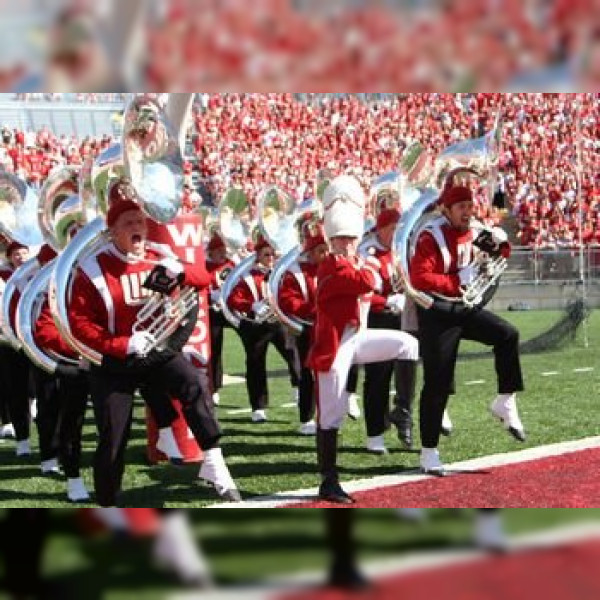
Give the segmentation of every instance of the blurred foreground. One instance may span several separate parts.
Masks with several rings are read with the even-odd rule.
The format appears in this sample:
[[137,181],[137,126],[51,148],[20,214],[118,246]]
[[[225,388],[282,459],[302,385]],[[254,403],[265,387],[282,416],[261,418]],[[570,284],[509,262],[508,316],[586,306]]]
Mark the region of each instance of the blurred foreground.
[[421,91],[596,91],[600,80],[600,34],[592,16],[598,13],[598,0],[508,0],[504,2],[431,0],[419,2],[407,0],[258,0],[250,4],[241,0],[129,0],[125,2],[114,0],[5,0],[1,1],[0,32],[6,47],[0,55],[0,90],[23,92],[112,92],[140,90],[163,91],[327,91],[402,90]]
[[[208,509],[191,511],[189,516],[198,540],[202,544],[216,583],[214,589],[187,589],[156,567],[149,538],[108,534],[83,528],[73,509],[51,511],[47,524],[48,535],[43,560],[43,593],[31,597],[64,599],[73,598],[147,599],[160,598],[287,598],[291,599],[356,597],[359,593],[323,588],[329,561],[324,540],[322,510],[227,510]],[[467,510],[431,509],[426,521],[416,523],[400,520],[394,510],[364,509],[357,511],[357,546],[362,567],[374,585],[360,594],[370,598],[434,598],[438,600],[470,598],[481,600],[543,597],[547,600],[571,598],[584,599],[600,598],[600,580],[596,566],[600,557],[600,509],[508,509],[504,512],[511,550],[505,555],[493,556],[476,551],[472,545],[472,512]],[[3,529],[0,540],[10,548],[14,543]],[[31,532],[22,532],[32,541]]]

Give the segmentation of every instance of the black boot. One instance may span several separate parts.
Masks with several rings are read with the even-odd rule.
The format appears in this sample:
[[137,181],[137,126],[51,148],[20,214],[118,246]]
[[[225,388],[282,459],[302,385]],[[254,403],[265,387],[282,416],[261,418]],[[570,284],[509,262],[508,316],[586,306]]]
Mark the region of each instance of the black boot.
[[408,450],[413,450],[413,425],[411,412],[397,406],[389,415],[389,420],[396,428],[398,437],[403,447]]
[[413,421],[412,417],[413,409],[413,402],[416,390],[416,361],[398,360],[394,366],[394,373],[396,390],[396,394],[394,400],[394,407],[389,416],[390,422],[396,427],[399,439],[404,448],[408,450],[413,450]]
[[329,502],[339,504],[354,504],[354,499],[345,492],[340,485],[338,475],[336,462],[337,456],[337,444],[338,430],[327,430],[317,429],[317,451],[319,468],[322,478],[322,482],[319,489],[319,499]]
[[341,511],[326,509],[324,514],[326,521],[327,541],[331,554],[330,568],[327,582],[329,586],[350,590],[360,590],[369,586],[369,582],[361,572],[356,559],[356,545],[354,533],[355,509]]

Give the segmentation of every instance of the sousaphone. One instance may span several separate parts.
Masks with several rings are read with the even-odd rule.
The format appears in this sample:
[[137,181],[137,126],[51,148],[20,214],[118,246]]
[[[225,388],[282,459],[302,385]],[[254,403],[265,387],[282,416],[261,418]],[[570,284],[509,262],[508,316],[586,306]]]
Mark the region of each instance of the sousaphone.
[[[427,309],[440,307],[449,302],[461,302],[468,308],[485,305],[492,297],[507,264],[499,249],[488,247],[486,251],[476,252],[474,261],[479,270],[479,277],[464,290],[460,298],[448,298],[426,293],[415,289],[411,282],[409,265],[420,235],[433,226],[436,220],[443,219],[438,207],[438,201],[443,188],[453,180],[461,179],[466,180],[475,178],[480,184],[487,185],[490,191],[488,197],[491,202],[491,191],[496,181],[500,151],[501,119],[498,115],[493,129],[483,137],[459,142],[448,147],[433,160],[420,145],[415,144],[408,148],[400,167],[400,171],[404,181],[403,186],[404,194],[413,198],[412,203],[403,212],[395,233],[393,244],[394,261],[406,293],[419,305]],[[484,231],[486,227],[474,220],[472,227],[477,231]]]

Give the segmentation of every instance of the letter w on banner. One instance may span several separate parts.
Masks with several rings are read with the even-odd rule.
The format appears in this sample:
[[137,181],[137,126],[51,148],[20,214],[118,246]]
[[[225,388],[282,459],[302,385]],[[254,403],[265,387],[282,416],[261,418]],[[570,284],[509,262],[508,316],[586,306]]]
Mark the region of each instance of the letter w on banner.
[[[163,225],[148,219],[148,239],[153,242],[168,245],[178,257],[186,262],[196,264],[204,264],[205,260],[203,242],[202,220],[199,215],[189,214],[179,215],[173,222]],[[208,371],[210,367],[211,349],[207,290],[199,292],[199,302],[198,321],[195,329],[184,350],[186,356],[198,370],[198,377],[203,378],[208,382]],[[186,462],[194,462],[200,460],[202,455],[200,450],[189,432],[181,413],[181,407],[178,399],[173,399],[175,407],[179,414],[179,418],[172,428],[180,450]],[[148,414],[148,454],[150,462],[154,463],[167,458],[155,448],[158,436],[153,419]]]

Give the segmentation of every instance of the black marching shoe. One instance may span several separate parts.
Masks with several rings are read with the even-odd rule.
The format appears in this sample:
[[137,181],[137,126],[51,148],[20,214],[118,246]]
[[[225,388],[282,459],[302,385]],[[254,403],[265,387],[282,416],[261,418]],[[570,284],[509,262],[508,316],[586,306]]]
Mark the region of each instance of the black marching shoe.
[[402,446],[407,450],[413,450],[412,420],[410,412],[406,410],[397,408],[389,413],[389,422],[394,425],[397,431],[398,438]]
[[407,450],[413,450],[413,444],[412,425],[409,423],[401,423],[396,426],[397,430],[397,434],[400,442],[403,447]]
[[319,490],[319,499],[331,503],[347,505],[354,504],[355,500],[345,492],[337,480],[325,479],[321,484]]
[[363,590],[371,586],[369,581],[353,563],[349,565],[339,566],[335,566],[331,569],[327,583],[329,587],[334,587],[339,589],[352,590],[354,591]]

